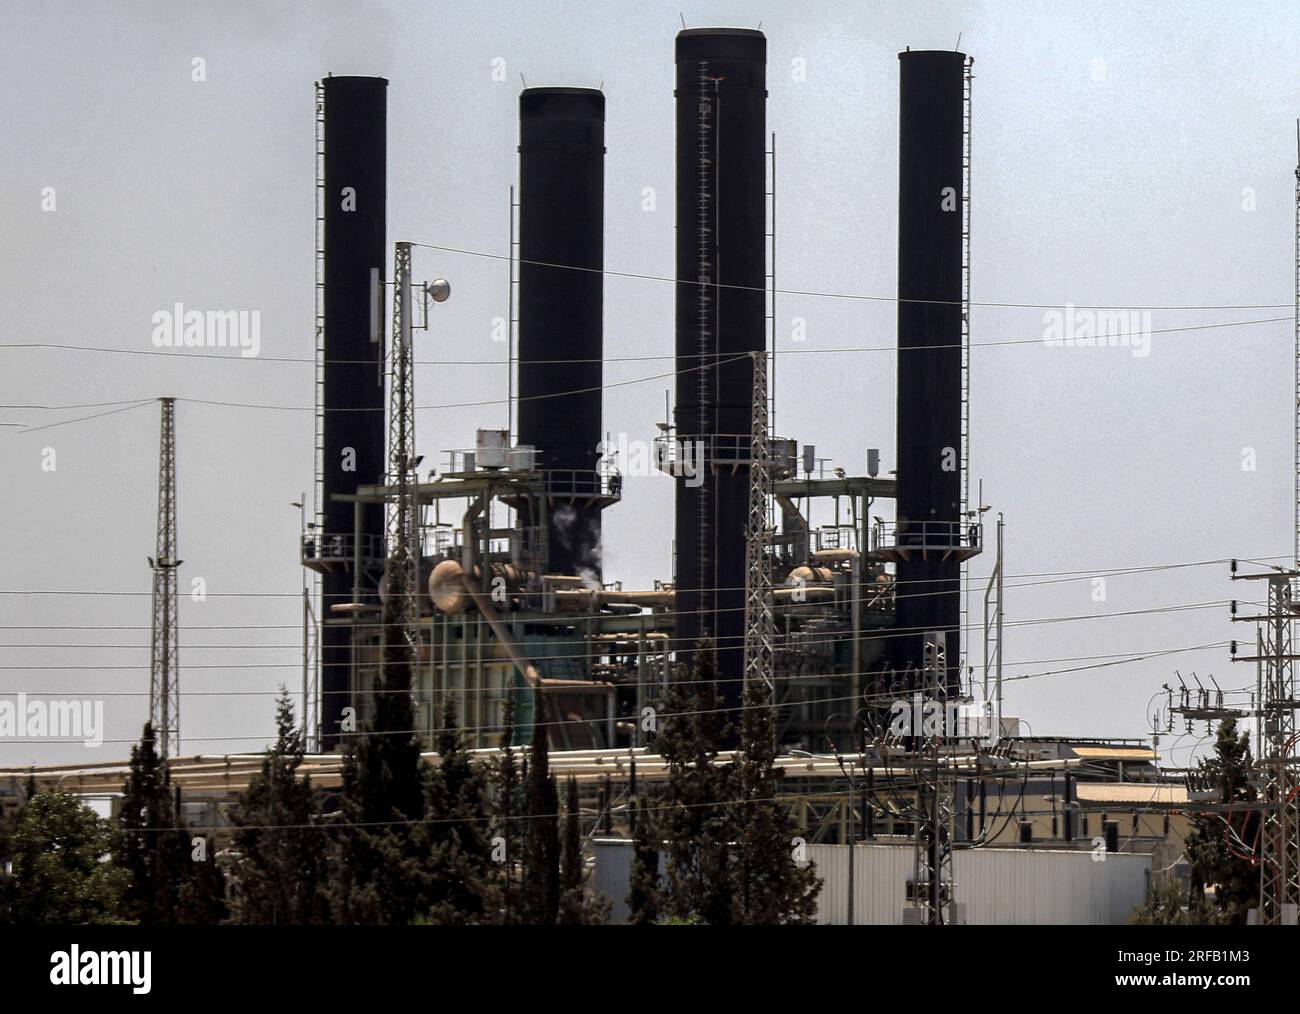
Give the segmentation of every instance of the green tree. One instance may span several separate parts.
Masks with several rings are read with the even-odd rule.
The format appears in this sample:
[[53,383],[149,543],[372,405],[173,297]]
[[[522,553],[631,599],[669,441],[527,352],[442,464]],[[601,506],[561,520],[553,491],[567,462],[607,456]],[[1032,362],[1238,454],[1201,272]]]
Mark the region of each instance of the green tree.
[[724,742],[728,724],[719,702],[715,654],[711,642],[704,640],[696,646],[694,669],[688,679],[680,675],[671,683],[664,702],[665,714],[661,717],[654,747],[667,763],[667,779],[663,787],[659,828],[666,845],[667,855],[663,913],[669,920],[706,922],[711,925],[730,925],[737,917],[731,849],[734,829],[728,802],[734,790],[731,768],[717,765],[718,744]]
[[181,890],[194,875],[189,839],[181,826],[168,767],[157,751],[154,728],[146,722],[140,743],[132,746],[129,770],[119,809],[119,833],[113,859],[131,877],[126,895],[127,908],[132,918],[144,925],[175,924],[178,920],[178,904]]
[[251,780],[231,818],[236,827],[232,844],[238,857],[231,869],[235,886],[234,919],[241,923],[261,925],[280,924],[297,925],[325,923],[329,920],[324,888],[327,875],[318,797],[309,775],[299,773],[305,757],[305,744],[287,691],[282,687],[276,706],[276,742],[266,751],[260,770]]
[[[560,898],[560,857],[558,795],[555,779],[549,772],[549,754],[548,731],[545,721],[535,721],[527,768],[525,772],[525,799],[523,855],[523,881],[521,887],[521,922],[532,925],[554,925],[558,918]],[[537,715],[545,715],[545,709],[538,708]]]
[[654,824],[644,795],[638,795],[632,802],[630,810],[630,828],[633,840],[633,850],[629,893],[626,900],[629,912],[629,922],[634,925],[653,924],[659,920],[661,901],[659,867],[660,859],[659,850],[660,840],[654,829]]
[[129,874],[107,860],[114,843],[113,827],[74,797],[65,793],[42,792],[28,800],[8,841],[12,867],[9,895],[10,916],[15,924],[72,925],[122,922],[127,915],[124,896],[129,884]]
[[437,923],[481,923],[497,921],[499,872],[492,861],[490,840],[485,832],[487,809],[484,797],[484,777],[461,740],[453,696],[445,695],[442,724],[437,740],[438,765],[429,769],[425,786],[426,820],[417,830],[418,847],[428,855],[428,897],[424,904],[426,921]]
[[[1205,887],[1214,887],[1214,910],[1218,921],[1238,925],[1245,924],[1248,910],[1259,903],[1259,871],[1241,846],[1254,847],[1258,841],[1260,816],[1256,810],[1239,812],[1199,814],[1193,817],[1194,828],[1185,841],[1187,855],[1192,867],[1193,895],[1200,895]],[[1236,721],[1229,719],[1222,722],[1217,731],[1214,754],[1199,761],[1200,772],[1218,788],[1220,803],[1254,802],[1258,795],[1250,780],[1253,768],[1248,732],[1238,733]],[[1243,844],[1231,844],[1235,838]]]
[[503,726],[499,742],[500,751],[493,763],[493,776],[495,800],[494,812],[496,836],[500,838],[504,849],[503,876],[500,898],[503,922],[508,925],[517,921],[520,906],[519,889],[515,881],[516,850],[520,847],[519,810],[521,805],[520,780],[513,747],[515,733],[514,716],[514,695],[508,689],[503,708]]
[[772,926],[784,923],[809,924],[816,918],[821,882],[812,864],[802,867],[794,860],[793,847],[798,831],[789,807],[777,798],[776,741],[774,736],[772,690],[760,679],[747,680],[742,700],[741,749],[735,780],[739,795],[735,814],[737,863],[736,868],[736,893],[739,910],[738,921],[753,925]]
[[348,743],[343,763],[342,788],[328,890],[334,921],[352,924],[408,924],[421,914],[427,891],[427,863],[412,832],[415,824],[423,819],[425,803],[425,769],[414,727],[414,709],[411,693],[411,657],[408,643],[402,638],[398,596],[388,596],[381,618],[388,635],[372,699],[372,719],[355,740]]
[[566,781],[566,799],[561,847],[559,923],[566,925],[600,924],[606,920],[608,913],[608,902],[587,893],[585,885],[586,877],[578,783],[572,775]]
[[176,922],[182,925],[214,925],[225,921],[230,914],[226,896],[226,878],[213,853],[214,841],[208,836],[201,836],[201,859],[196,856],[200,849],[192,841],[191,858],[192,862],[191,875],[183,879],[178,889]]
[[1198,902],[1188,905],[1185,891],[1177,878],[1161,878],[1150,887],[1143,903],[1135,908],[1128,921],[1130,925],[1187,925],[1200,924],[1206,920]]
[[9,872],[11,857],[11,842],[26,803],[36,796],[37,790],[34,775],[29,774],[21,799],[16,807],[10,813],[0,813],[0,925],[9,925],[12,921],[12,914],[10,908],[10,894],[12,882]]

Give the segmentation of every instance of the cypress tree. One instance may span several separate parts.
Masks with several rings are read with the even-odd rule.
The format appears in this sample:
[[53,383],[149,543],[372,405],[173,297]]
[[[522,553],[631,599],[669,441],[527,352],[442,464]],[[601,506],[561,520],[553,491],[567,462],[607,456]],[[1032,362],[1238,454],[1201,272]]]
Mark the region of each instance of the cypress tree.
[[503,707],[503,726],[499,742],[500,752],[494,763],[496,834],[502,846],[503,885],[501,891],[502,922],[512,925],[517,919],[519,908],[519,893],[514,876],[516,851],[520,844],[518,813],[520,780],[513,749],[514,733],[514,695],[508,688]]
[[728,724],[719,703],[715,654],[711,642],[703,640],[696,647],[694,668],[688,679],[680,675],[670,685],[655,747],[668,764],[659,828],[666,842],[667,856],[663,913],[674,921],[730,925],[736,918],[731,849],[734,832],[728,800],[733,792],[730,768],[715,764],[719,744],[725,740]]
[[657,923],[660,914],[659,859],[659,838],[654,832],[654,825],[647,806],[646,799],[642,794],[633,800],[630,819],[633,842],[632,866],[630,876],[630,889],[627,899],[630,923],[636,925]]
[[329,921],[323,891],[327,873],[318,799],[309,775],[298,775],[305,756],[305,744],[287,692],[282,686],[276,705],[276,741],[264,754],[260,771],[252,778],[231,818],[236,827],[232,845],[239,858],[232,872],[236,887],[236,921],[247,924],[317,924]]
[[772,690],[760,679],[749,679],[746,684],[742,700],[741,755],[738,760],[736,778],[738,797],[735,818],[738,858],[736,867],[738,920],[748,924],[771,925],[787,923],[806,924],[813,922],[821,883],[811,864],[801,868],[793,858],[792,849],[797,830],[790,808],[777,799]]
[[[1201,916],[1205,886],[1214,886],[1214,913],[1216,921],[1238,925],[1245,924],[1249,909],[1259,904],[1259,871],[1250,859],[1241,857],[1243,850],[1229,848],[1228,831],[1221,817],[1229,818],[1232,834],[1252,848],[1259,840],[1260,811],[1244,811],[1239,813],[1195,815],[1193,831],[1185,839],[1186,854],[1192,865],[1193,894],[1190,912]],[[1225,803],[1254,802],[1258,796],[1251,780],[1253,764],[1247,731],[1238,734],[1236,720],[1226,719],[1218,727],[1214,754],[1199,761],[1200,770],[1219,790],[1219,801]]]
[[183,879],[178,889],[177,912],[176,922],[183,925],[214,925],[225,921],[230,914],[226,894],[227,888],[225,876],[213,852],[213,840],[204,835],[202,842],[204,859],[198,860],[191,854],[191,874]]
[[561,884],[560,923],[568,925],[604,923],[608,909],[606,901],[588,895],[585,889],[585,863],[582,845],[578,783],[571,775],[566,782],[566,801],[561,863]]
[[563,891],[568,892],[581,887],[584,877],[584,861],[582,852],[578,785],[576,779],[571,774],[566,781],[566,798],[564,824],[564,832],[561,851],[561,865],[562,871],[561,886]]
[[484,782],[481,772],[462,743],[453,696],[446,694],[441,727],[437,741],[438,765],[429,769],[426,781],[426,821],[417,828],[417,847],[428,855],[427,896],[423,903],[425,920],[436,923],[482,923],[496,920],[497,876],[491,857],[491,845],[485,830]]
[[328,893],[335,922],[372,924],[408,924],[421,914],[427,886],[427,857],[421,854],[412,827],[425,816],[425,772],[414,724],[409,647],[401,637],[398,596],[388,596],[381,619],[388,632],[373,695],[373,717],[356,741],[348,744],[343,765],[343,783]]
[[145,723],[140,743],[132,746],[129,770],[119,810],[120,833],[114,853],[115,862],[131,876],[125,899],[129,915],[144,925],[174,924],[177,920],[180,889],[192,875],[188,838],[179,825],[179,812],[174,803],[169,770],[156,750],[156,739],[152,724]]
[[[549,772],[548,732],[545,721],[535,721],[526,779],[523,857],[524,868],[521,889],[521,922],[533,925],[554,925],[557,921],[560,899],[558,793],[554,777]],[[545,715],[545,709],[538,707],[538,716]]]

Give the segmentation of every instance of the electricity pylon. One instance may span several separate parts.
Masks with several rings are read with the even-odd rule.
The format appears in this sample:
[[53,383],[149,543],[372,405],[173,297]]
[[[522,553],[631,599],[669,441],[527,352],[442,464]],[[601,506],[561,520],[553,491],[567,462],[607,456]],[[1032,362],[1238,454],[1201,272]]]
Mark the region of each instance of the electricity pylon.
[[150,704],[150,717],[160,756],[164,758],[179,752],[179,698],[177,569],[182,561],[177,556],[176,486],[174,398],[161,398],[161,425],[158,490],[156,556],[148,559],[153,573]]
[[1259,924],[1295,924],[1300,901],[1300,805],[1297,799],[1297,781],[1290,755],[1296,744],[1296,710],[1299,705],[1295,697],[1294,663],[1298,656],[1292,651],[1292,626],[1296,613],[1293,591],[1300,573],[1280,569],[1260,574],[1232,574],[1233,580],[1258,579],[1268,581],[1267,613],[1257,616],[1234,616],[1234,620],[1260,623],[1261,648],[1257,656],[1234,656],[1234,661],[1263,663],[1262,698],[1259,703],[1263,720],[1258,763],[1261,784],[1260,801],[1262,820],[1259,849],[1260,889],[1258,916]]
[[773,673],[773,634],[771,561],[767,550],[770,534],[768,519],[768,505],[771,483],[770,440],[768,430],[767,361],[766,352],[754,352],[753,357],[753,379],[748,517],[746,546],[747,568],[745,611],[744,670],[745,686],[752,680],[761,679],[775,700]]

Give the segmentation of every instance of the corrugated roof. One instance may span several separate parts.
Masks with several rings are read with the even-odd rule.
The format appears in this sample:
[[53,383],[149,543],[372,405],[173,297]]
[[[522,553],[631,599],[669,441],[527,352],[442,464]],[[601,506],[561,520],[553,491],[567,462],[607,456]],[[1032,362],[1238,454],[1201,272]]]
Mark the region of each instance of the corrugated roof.
[[1116,747],[1072,746],[1072,751],[1078,758],[1093,760],[1154,761],[1157,755],[1154,750],[1147,748]]
[[1075,797],[1080,803],[1129,804],[1137,805],[1186,803],[1188,799],[1186,787],[1180,785],[1149,783],[1103,783],[1081,782],[1075,785]]

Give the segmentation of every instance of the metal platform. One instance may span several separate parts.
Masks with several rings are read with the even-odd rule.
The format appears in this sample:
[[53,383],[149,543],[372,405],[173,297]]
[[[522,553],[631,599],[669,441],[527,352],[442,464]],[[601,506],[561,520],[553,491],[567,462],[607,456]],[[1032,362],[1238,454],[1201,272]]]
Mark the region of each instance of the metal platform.
[[[300,536],[300,557],[302,565],[320,573],[326,573],[337,567],[351,566],[356,560],[356,536],[353,532],[341,533],[324,533],[313,530]],[[383,560],[383,539],[373,534],[362,534],[360,546],[360,558],[362,562]]]
[[957,560],[964,561],[982,552],[982,525],[978,522],[964,522],[909,521],[900,526],[893,522],[879,521],[872,527],[868,559],[879,562],[895,562],[917,559]]

